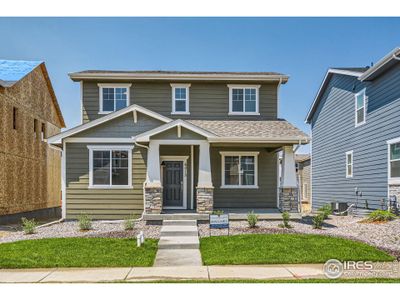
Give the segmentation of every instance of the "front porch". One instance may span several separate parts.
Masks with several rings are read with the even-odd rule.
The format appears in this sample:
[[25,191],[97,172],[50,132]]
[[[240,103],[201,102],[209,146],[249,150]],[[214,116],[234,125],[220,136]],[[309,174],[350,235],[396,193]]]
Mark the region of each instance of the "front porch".
[[[194,210],[165,210],[158,214],[144,214],[144,221],[153,221],[176,220],[186,220],[209,221],[209,214],[202,214],[198,213]],[[276,208],[261,208],[250,210],[247,208],[233,208],[231,209],[224,209],[223,211],[229,215],[229,220],[234,221],[247,220],[247,215],[249,211],[253,211],[257,215],[259,220],[282,220],[282,214],[280,210]],[[292,212],[290,215],[291,220],[300,220],[302,217],[301,213]]]

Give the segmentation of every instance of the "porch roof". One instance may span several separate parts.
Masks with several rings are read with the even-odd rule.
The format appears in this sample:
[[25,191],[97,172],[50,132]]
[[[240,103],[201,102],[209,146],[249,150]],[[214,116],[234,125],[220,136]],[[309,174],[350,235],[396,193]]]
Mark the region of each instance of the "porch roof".
[[310,139],[309,136],[282,118],[278,120],[244,121],[240,120],[186,120],[186,121],[215,135],[216,137],[208,139],[211,141],[238,141],[243,140],[244,142],[255,141],[281,142],[296,143],[300,142],[304,144],[308,143]]

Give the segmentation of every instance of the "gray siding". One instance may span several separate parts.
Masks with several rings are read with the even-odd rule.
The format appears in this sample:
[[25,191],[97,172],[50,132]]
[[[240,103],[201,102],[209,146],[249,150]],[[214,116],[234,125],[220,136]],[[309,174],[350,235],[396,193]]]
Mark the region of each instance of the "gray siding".
[[155,128],[164,124],[164,122],[158,120],[141,113],[137,113],[137,123],[135,124],[133,120],[133,113],[128,113],[119,117],[84,131],[73,136],[74,137],[102,137],[125,138],[129,138],[139,134]]
[[[214,207],[219,208],[277,208],[277,154],[268,152],[263,148],[247,148],[217,147],[211,147],[211,159],[212,177],[214,188]],[[259,151],[258,162],[258,189],[221,189],[221,158],[220,151]]]
[[[156,112],[175,119],[256,119],[277,119],[277,83],[263,83],[259,89],[260,105],[259,110],[261,116],[228,116],[229,108],[229,89],[227,86],[228,82],[208,83],[193,82],[189,89],[190,115],[172,115],[172,89],[169,82],[133,82],[130,91],[130,104],[137,104]],[[84,122],[92,121],[102,116],[98,114],[99,108],[99,88],[96,81],[85,81],[83,85],[83,108],[82,112]]]
[[71,219],[77,218],[82,213],[86,213],[95,219],[122,219],[133,214],[140,215],[143,210],[143,184],[146,178],[146,150],[139,147],[133,148],[132,161],[132,189],[88,189],[89,181],[89,151],[86,144],[80,143],[67,143],[66,170],[66,200],[67,218]]
[[[314,209],[332,201],[356,202],[354,190],[357,186],[363,193],[362,205],[367,200],[370,208],[380,208],[381,198],[387,198],[388,194],[387,165],[388,161],[387,154],[388,150],[386,141],[400,136],[400,67],[397,66],[372,82],[360,83],[356,77],[334,74],[322,98],[318,108],[312,120],[312,200]],[[366,124],[355,128],[355,104],[354,95],[366,86],[367,104]],[[353,149],[353,178],[345,178],[345,152]]]

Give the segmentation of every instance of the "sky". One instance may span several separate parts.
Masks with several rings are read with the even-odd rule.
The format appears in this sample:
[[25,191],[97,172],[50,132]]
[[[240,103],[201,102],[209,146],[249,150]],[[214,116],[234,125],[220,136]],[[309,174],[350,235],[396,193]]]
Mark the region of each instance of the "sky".
[[[0,18],[0,59],[25,60],[41,60],[45,62],[68,129],[80,124],[80,94],[79,84],[71,81],[67,73],[89,69],[132,70],[232,71],[272,71],[290,75],[289,82],[280,88],[279,115],[309,134],[310,130],[304,119],[326,72],[329,67],[363,67],[377,61],[394,48],[400,45],[399,33],[400,18],[230,18],[222,18]],[[299,152],[307,152],[310,147],[302,147]]]

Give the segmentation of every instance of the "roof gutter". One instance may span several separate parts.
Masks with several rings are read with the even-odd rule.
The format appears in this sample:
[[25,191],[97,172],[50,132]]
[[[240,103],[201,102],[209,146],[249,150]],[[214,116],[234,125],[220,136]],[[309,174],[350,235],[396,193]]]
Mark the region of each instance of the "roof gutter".
[[359,78],[359,80],[363,81],[368,79],[371,75],[378,71],[380,68],[384,66],[393,59],[398,60],[400,59],[396,55],[399,51],[400,53],[400,48],[395,48],[393,50],[380,60],[372,67],[362,74]]

